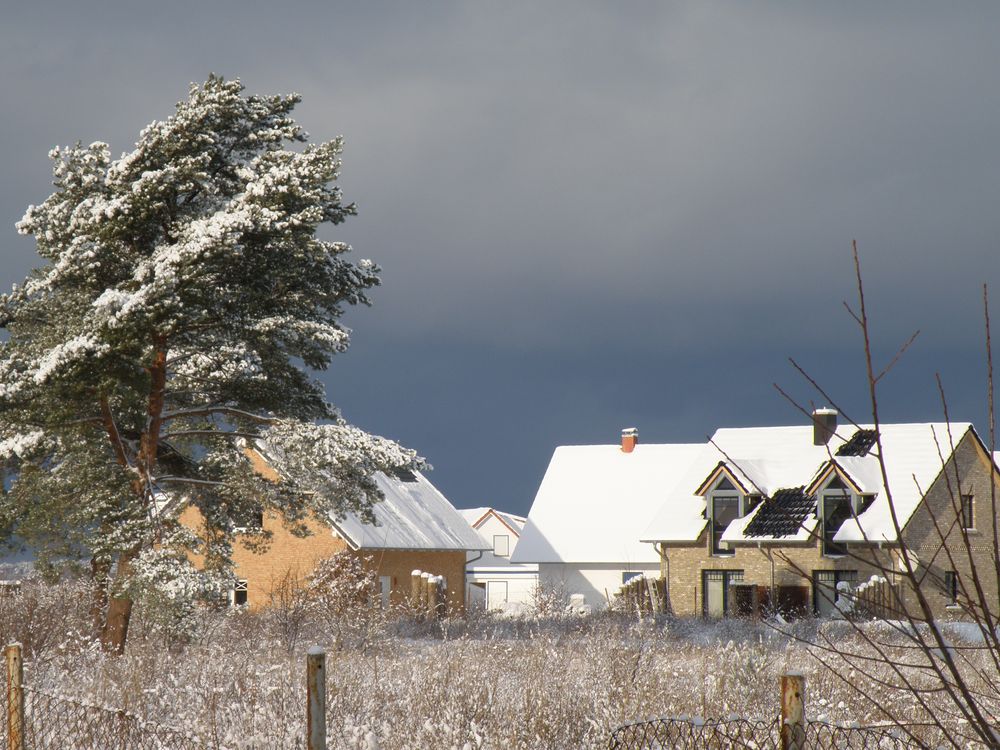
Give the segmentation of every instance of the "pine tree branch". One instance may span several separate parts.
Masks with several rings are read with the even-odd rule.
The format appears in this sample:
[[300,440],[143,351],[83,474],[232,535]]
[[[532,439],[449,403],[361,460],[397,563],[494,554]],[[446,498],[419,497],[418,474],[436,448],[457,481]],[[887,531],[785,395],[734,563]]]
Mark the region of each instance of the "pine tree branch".
[[206,480],[194,478],[177,476],[166,476],[155,478],[155,484],[170,483],[181,483],[192,484],[202,486],[224,486],[224,482],[213,480]]
[[250,420],[263,424],[278,424],[280,420],[274,417],[268,417],[232,407],[224,406],[210,406],[206,407],[194,407],[187,409],[181,409],[163,414],[160,421],[165,423],[174,419],[217,415],[226,415]]
[[115,453],[116,459],[121,466],[125,468],[130,468],[130,463],[128,459],[125,447],[111,411],[108,398],[104,393],[100,397],[100,404],[103,424]]
[[161,436],[161,440],[167,440],[179,437],[183,437],[206,436],[230,438],[243,438],[253,440],[259,439],[263,436],[257,433],[251,433],[239,431],[231,431],[200,429],[193,429],[191,430],[182,430],[166,433]]

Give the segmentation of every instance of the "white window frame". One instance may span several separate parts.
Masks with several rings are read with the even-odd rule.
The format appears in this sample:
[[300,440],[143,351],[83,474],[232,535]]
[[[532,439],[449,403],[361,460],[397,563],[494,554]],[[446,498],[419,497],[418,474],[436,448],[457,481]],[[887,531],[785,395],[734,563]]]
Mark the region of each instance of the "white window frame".
[[[230,605],[234,607],[244,607],[248,606],[248,581],[245,579],[237,579],[235,582],[233,587],[230,591]],[[245,601],[237,603],[237,593],[243,593]]]
[[[976,529],[975,524],[975,498],[973,493],[964,493],[960,495],[959,522],[963,530],[968,531],[973,531]],[[966,498],[968,498],[969,519],[966,519],[965,506],[966,508]]]
[[[732,557],[736,554],[734,549],[724,549],[716,550],[714,540],[715,528],[714,515],[716,499],[737,499],[737,518],[743,518],[746,514],[747,496],[742,493],[736,484],[728,475],[722,474],[715,481],[706,496],[707,505],[706,513],[709,523],[709,552],[712,557]],[[719,489],[719,487],[724,481],[729,482],[733,488]]]
[[[493,534],[493,554],[498,557],[510,557],[510,534]],[[499,550],[502,542],[503,551]]]
[[[835,559],[844,557],[846,553],[826,553],[826,532],[827,504],[828,500],[840,502],[846,499],[850,503],[851,518],[856,518],[860,510],[861,496],[854,492],[843,478],[837,472],[833,472],[818,492],[819,500],[818,504],[821,536],[821,552],[823,557]],[[833,488],[829,486],[833,481],[837,481],[844,485],[844,488]],[[833,542],[831,538],[831,544],[844,544]]]

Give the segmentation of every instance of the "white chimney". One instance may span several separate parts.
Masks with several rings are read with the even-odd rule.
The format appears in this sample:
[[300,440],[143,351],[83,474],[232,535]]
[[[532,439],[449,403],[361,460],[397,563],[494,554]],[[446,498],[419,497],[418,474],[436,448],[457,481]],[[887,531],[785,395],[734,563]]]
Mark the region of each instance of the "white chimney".
[[621,433],[621,451],[627,453],[631,453],[638,442],[638,429],[634,427],[623,429]]
[[827,445],[830,439],[834,434],[836,430],[838,421],[838,410],[824,407],[814,410],[812,414],[813,426],[813,445],[818,446]]

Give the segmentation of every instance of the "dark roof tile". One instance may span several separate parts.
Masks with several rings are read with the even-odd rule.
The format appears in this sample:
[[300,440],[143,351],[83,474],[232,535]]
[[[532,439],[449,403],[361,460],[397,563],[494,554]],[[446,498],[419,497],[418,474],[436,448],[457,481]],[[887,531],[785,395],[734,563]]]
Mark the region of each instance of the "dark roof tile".
[[779,489],[769,498],[763,504],[745,529],[745,538],[761,537],[782,537],[795,535],[805,520],[815,510],[815,498],[804,493],[804,487]]
[[866,456],[875,444],[877,439],[877,431],[869,429],[858,429],[849,440],[839,447],[836,452],[836,456],[849,457],[855,456],[859,457]]

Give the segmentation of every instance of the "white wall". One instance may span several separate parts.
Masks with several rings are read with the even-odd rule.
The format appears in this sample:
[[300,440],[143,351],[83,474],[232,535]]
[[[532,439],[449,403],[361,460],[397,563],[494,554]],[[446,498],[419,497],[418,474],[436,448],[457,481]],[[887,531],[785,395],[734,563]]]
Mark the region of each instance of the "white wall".
[[[509,558],[515,549],[518,537],[511,529],[491,514],[475,529],[488,545],[494,545],[494,536],[508,536],[508,554],[504,556],[495,555],[492,551],[486,551],[480,556],[476,553],[469,553],[470,560],[466,567],[468,601],[474,606],[481,601],[483,607],[488,603],[491,609],[516,610],[532,604],[536,586],[538,565],[511,564]],[[485,596],[491,582],[495,584],[502,583],[506,585],[506,601],[500,601],[500,596],[487,603]],[[501,592],[504,586],[493,586],[493,593]]]
[[539,583],[545,589],[563,594],[568,598],[572,594],[584,594],[586,603],[596,610],[607,608],[609,596],[612,600],[614,595],[622,585],[623,573],[634,572],[656,576],[661,572],[658,564],[644,564],[612,563],[592,564],[570,563],[541,563],[539,567]]

